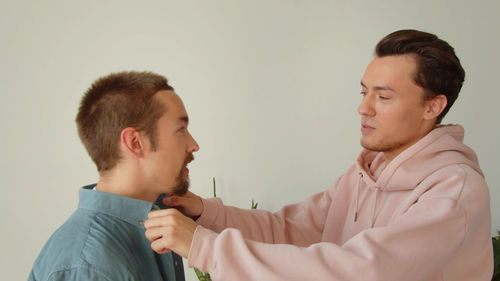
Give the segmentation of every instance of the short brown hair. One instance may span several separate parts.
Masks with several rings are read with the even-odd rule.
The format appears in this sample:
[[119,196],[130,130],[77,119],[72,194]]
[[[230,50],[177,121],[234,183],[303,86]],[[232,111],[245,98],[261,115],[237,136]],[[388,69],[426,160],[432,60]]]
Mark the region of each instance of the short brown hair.
[[124,71],[107,75],[96,80],[83,96],[76,119],[79,135],[81,140],[90,156],[95,163],[99,172],[105,171],[114,167],[120,159],[119,144],[121,131],[125,128],[132,127],[145,133],[151,141],[154,150],[156,146],[157,121],[167,109],[154,96],[159,90],[173,90],[165,77],[151,72]]
[[426,90],[424,99],[430,99],[439,94],[445,95],[447,99],[447,104],[444,110],[437,118],[436,123],[439,124],[457,98],[462,86],[465,76],[465,72],[460,63],[459,59],[456,55],[453,47],[433,34],[415,30],[399,30],[388,35],[381,40],[375,48],[376,56],[381,57],[393,55],[415,54],[417,61],[417,73],[415,73],[414,82]]

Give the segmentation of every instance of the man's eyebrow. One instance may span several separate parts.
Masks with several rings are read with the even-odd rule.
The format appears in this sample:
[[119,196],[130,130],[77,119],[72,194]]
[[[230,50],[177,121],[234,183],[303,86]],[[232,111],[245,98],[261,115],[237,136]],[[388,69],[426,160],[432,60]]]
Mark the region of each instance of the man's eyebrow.
[[[395,92],[395,90],[390,87],[386,85],[382,86],[375,86],[374,89],[377,90],[383,90]],[[367,88],[369,88],[361,81],[360,83],[362,87]]]
[[377,90],[383,90],[395,92],[394,89],[393,89],[390,87],[386,85],[384,86],[375,86],[374,88]]
[[189,123],[189,119],[188,116],[181,116],[178,120],[180,121],[178,122]]

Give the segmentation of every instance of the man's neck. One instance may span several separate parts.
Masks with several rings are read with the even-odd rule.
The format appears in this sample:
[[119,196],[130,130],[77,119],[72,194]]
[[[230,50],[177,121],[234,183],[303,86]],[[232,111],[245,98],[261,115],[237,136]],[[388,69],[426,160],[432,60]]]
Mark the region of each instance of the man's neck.
[[120,173],[116,171],[107,172],[100,175],[99,180],[96,187],[96,190],[109,193],[141,200],[151,202],[155,202],[160,194],[157,194],[148,190],[144,183],[132,172],[128,173]]
[[436,126],[433,127],[423,132],[420,137],[411,142],[406,143],[396,148],[389,151],[385,151],[384,154],[386,167],[388,166],[390,162],[394,159],[400,154],[413,145],[418,142],[436,128]]

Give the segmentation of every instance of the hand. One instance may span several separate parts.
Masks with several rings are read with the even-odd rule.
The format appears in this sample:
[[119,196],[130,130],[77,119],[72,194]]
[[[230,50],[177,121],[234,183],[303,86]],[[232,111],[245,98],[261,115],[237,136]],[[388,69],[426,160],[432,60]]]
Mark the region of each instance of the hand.
[[196,229],[197,225],[193,220],[185,216],[176,209],[165,209],[163,210],[152,211],[148,214],[148,218],[145,222],[144,225],[146,229],[145,233],[147,238],[151,243],[151,248],[159,254],[163,254],[172,251],[185,258],[187,258],[189,253],[193,236]]
[[201,198],[193,193],[188,191],[187,193],[181,196],[174,193],[170,193],[167,198],[166,196],[162,201],[164,205],[177,209],[185,215],[195,220],[200,216],[203,211],[203,204]]

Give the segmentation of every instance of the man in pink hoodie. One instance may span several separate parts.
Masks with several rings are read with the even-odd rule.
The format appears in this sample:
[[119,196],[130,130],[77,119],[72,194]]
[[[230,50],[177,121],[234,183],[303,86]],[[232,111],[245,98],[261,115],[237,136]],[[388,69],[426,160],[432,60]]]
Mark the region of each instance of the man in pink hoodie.
[[189,265],[209,273],[214,280],[406,280],[468,280],[472,281],[491,280],[493,268],[493,256],[490,232],[491,224],[488,188],[474,151],[462,143],[465,129],[458,125],[440,125],[442,119],[454,102],[462,86],[465,74],[451,46],[433,34],[412,30],[401,30],[388,35],[377,44],[375,57],[368,66],[361,80],[362,98],[358,111],[361,116],[361,144],[364,148],[352,166],[326,190],[299,203],[284,207],[274,214],[263,210],[244,210],[223,205],[219,198],[203,199],[191,193],[184,196],[171,196],[163,202],[177,209],[152,211],[146,223],[146,234],[156,252],[164,253],[171,250],[188,259]]

